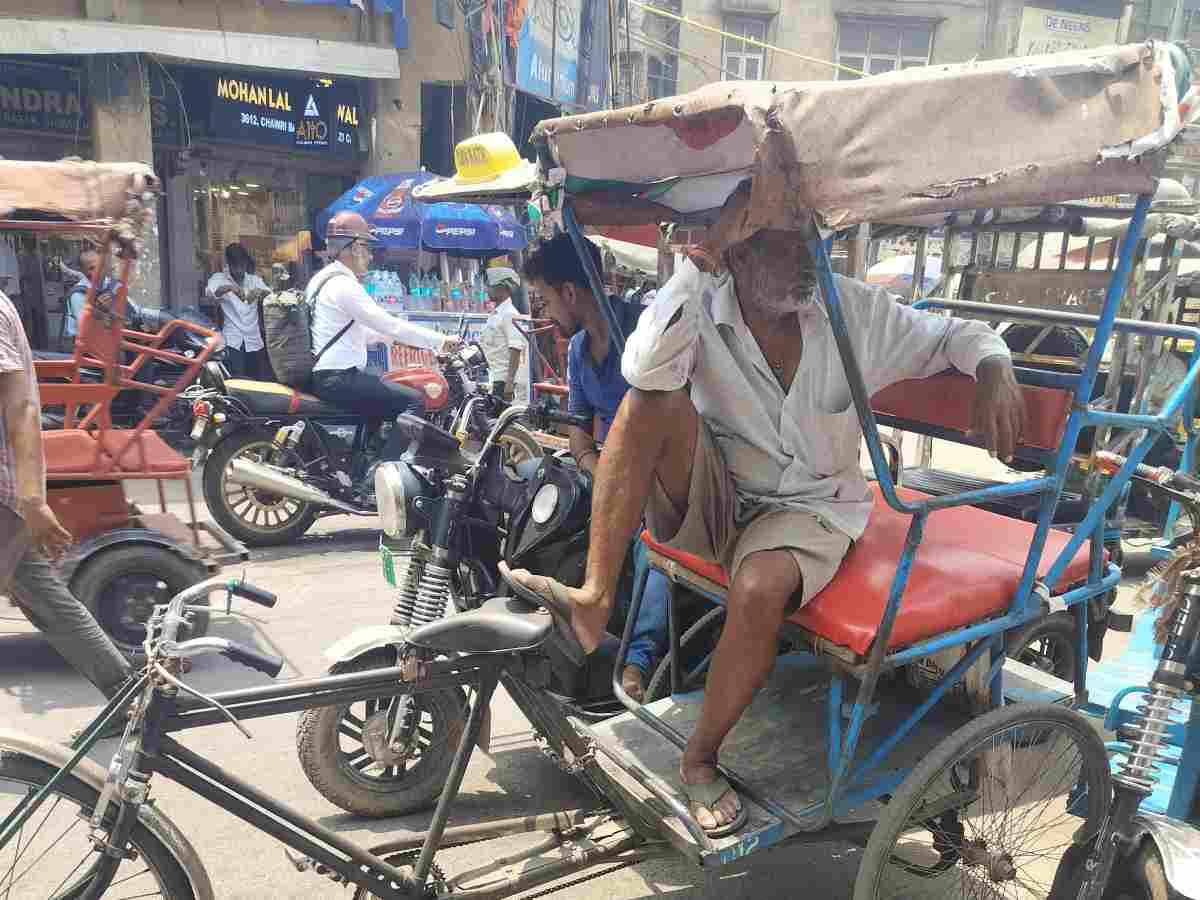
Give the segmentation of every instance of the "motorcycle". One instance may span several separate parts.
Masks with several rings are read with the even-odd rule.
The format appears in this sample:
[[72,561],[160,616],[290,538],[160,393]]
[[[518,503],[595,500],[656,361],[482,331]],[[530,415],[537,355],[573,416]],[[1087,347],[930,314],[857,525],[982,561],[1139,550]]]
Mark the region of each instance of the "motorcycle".
[[[221,366],[208,365],[196,386],[183,396],[190,401],[193,420],[191,437],[196,443],[192,467],[203,469],[203,492],[210,514],[225,531],[249,546],[283,545],[303,535],[320,516],[341,514],[372,516],[376,513],[374,472],[382,462],[398,459],[408,444],[392,422],[375,429],[366,419],[333,406],[316,397],[277,383],[227,378]],[[468,344],[451,354],[437,357],[437,367],[411,366],[385,374],[384,378],[423,392],[427,418],[468,446],[483,439],[504,401],[483,393],[475,380],[484,356],[477,346]],[[531,433],[518,426],[505,436],[504,447],[512,465],[541,456],[541,447]],[[482,398],[483,402],[467,403],[470,398]]]
[[[454,612],[473,610],[502,591],[497,566],[502,557],[513,566],[549,575],[566,584],[581,585],[586,564],[592,483],[567,454],[548,455],[517,473],[504,457],[505,439],[525,417],[539,431],[551,423],[584,426],[584,420],[555,411],[512,406],[500,415],[475,459],[467,459],[455,436],[413,416],[400,417],[411,442],[400,459],[384,462],[374,472],[384,534],[380,545],[385,577],[398,591],[388,624],[359,630],[329,647],[330,674],[346,674],[396,666],[398,649],[409,632]],[[326,799],[348,812],[369,817],[397,816],[424,808],[435,802],[446,780],[469,709],[466,696],[458,687],[440,691],[312,709],[302,714],[297,727],[297,750],[306,777]],[[580,668],[559,651],[550,653],[552,692],[574,698],[578,714],[595,721],[622,709],[612,695],[611,674],[617,641],[615,636]],[[623,615],[620,603],[609,626],[610,635],[621,631]],[[630,595],[632,573],[627,565],[619,595]],[[486,752],[490,719],[486,718],[478,744]]]
[[[169,322],[178,319],[216,331],[216,325],[197,309],[172,310],[142,307],[130,310],[127,321],[129,329],[149,335],[161,333]],[[124,390],[111,403],[112,424],[119,428],[133,428],[160,398],[158,394],[141,390]],[[191,360],[205,350],[206,338],[200,333],[181,328],[168,331],[159,348]],[[182,363],[163,359],[153,358],[145,362],[138,375],[139,380],[165,387],[175,386],[186,366]],[[191,426],[191,406],[185,403],[174,403],[155,423],[155,430],[169,440],[185,437]],[[62,429],[64,422],[64,409],[60,406],[45,406],[41,417],[43,430]],[[64,361],[73,359],[73,354],[44,351],[34,351],[35,360]],[[101,383],[101,370],[84,367],[81,371],[82,383]],[[223,350],[219,349],[210,358],[212,366],[220,360]]]

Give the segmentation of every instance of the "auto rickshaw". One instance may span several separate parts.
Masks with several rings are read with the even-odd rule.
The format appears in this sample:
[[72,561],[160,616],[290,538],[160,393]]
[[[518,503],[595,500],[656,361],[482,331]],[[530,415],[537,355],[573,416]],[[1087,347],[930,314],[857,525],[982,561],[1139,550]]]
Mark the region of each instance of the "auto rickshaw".
[[[65,409],[63,428],[43,432],[49,504],[76,541],[61,563],[71,589],[123,652],[135,656],[141,652],[146,622],[155,605],[219,570],[222,564],[247,558],[245,549],[197,519],[188,460],[162,439],[151,427],[198,373],[222,341],[215,331],[191,321],[173,318],[152,334],[124,327],[129,281],[137,263],[140,233],[157,199],[157,180],[149,167],[72,162],[48,163],[0,161],[0,182],[9,190],[3,195],[10,214],[25,217],[0,220],[0,229],[78,234],[96,241],[105,271],[115,255],[119,272],[112,296],[96,297],[95,286],[88,291],[72,356],[65,360],[34,360],[42,405]],[[143,391],[158,398],[131,429],[113,428],[111,404],[122,391]],[[189,356],[163,348],[178,329],[194,333],[203,340],[201,351]],[[174,383],[164,384],[138,377],[155,360],[172,363],[182,369]],[[158,506],[145,508],[128,497],[127,488],[136,481],[155,484]],[[168,508],[168,487],[182,485],[188,512],[186,523]],[[193,617],[192,632],[199,634],[207,628],[207,617],[201,612]],[[99,186],[97,195],[85,192],[88,182]]]

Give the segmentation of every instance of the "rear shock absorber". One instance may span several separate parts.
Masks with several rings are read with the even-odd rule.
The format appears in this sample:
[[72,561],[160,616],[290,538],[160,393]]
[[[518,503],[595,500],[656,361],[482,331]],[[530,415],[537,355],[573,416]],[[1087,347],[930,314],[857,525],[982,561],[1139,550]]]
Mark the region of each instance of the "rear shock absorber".
[[458,514],[466,498],[469,484],[463,475],[453,475],[446,481],[446,492],[439,518],[434,527],[431,542],[430,559],[422,566],[417,593],[410,617],[410,624],[415,628],[440,619],[444,616],[451,597],[453,569],[457,555],[449,549],[454,539],[453,533]]
[[393,564],[398,585],[396,600],[390,620],[390,624],[405,627],[413,625],[413,613],[417,606],[419,590],[426,562],[422,557],[424,550],[416,548],[416,537],[413,545],[408,551],[393,551]]
[[1138,708],[1138,716],[1127,730],[1129,746],[1125,761],[1114,779],[1139,791],[1149,792],[1157,781],[1157,762],[1162,755],[1167,729],[1174,723],[1178,700],[1191,686],[1187,679],[1188,658],[1200,625],[1200,568],[1182,572],[1177,604],[1168,627],[1166,643],[1145,698]]

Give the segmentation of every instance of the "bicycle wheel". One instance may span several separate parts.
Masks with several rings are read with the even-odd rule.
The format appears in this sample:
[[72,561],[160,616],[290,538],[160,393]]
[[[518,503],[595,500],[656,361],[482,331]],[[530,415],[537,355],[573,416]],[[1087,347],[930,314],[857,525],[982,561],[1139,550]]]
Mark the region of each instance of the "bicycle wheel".
[[1051,704],[1017,704],[993,711],[949,736],[912,771],[889,801],[871,835],[856,882],[854,900],[969,898],[981,900],[1039,900],[1048,896],[1059,860],[1074,840],[1086,840],[1098,833],[1111,799],[1111,785],[1107,757],[1102,742],[1086,720],[1069,709]]
[[[65,900],[82,896],[101,859],[88,840],[90,828],[88,821],[98,797],[97,792],[78,778],[68,776],[0,852],[0,897],[19,897],[23,900]],[[123,900],[127,898],[168,898],[172,900],[195,900],[195,894],[184,869],[169,847],[143,824],[135,825],[129,842],[135,858],[122,861],[103,897],[107,900]],[[37,792],[56,772],[55,767],[25,755],[6,751],[0,755],[0,821],[8,815],[27,795]]]

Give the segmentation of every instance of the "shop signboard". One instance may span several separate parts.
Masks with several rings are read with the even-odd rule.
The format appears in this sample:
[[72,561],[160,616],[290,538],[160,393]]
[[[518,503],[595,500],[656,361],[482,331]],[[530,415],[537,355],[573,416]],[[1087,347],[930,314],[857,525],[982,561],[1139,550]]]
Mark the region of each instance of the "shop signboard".
[[1018,55],[1034,55],[1100,47],[1116,43],[1118,19],[1067,11],[1025,5],[1022,16],[1018,42]]
[[529,0],[523,22],[518,33],[514,82],[519,89],[573,109],[600,109],[607,104],[608,25],[606,0]]
[[86,97],[82,88],[80,68],[4,59],[0,58],[0,128],[11,129],[73,137],[78,134],[88,132]]
[[191,77],[203,80],[208,103],[208,128],[211,138],[311,152],[351,156],[359,152],[359,130],[363,124],[362,104],[358,89],[353,83],[340,83],[328,78],[310,79],[273,78],[242,70],[233,72],[207,72]]

